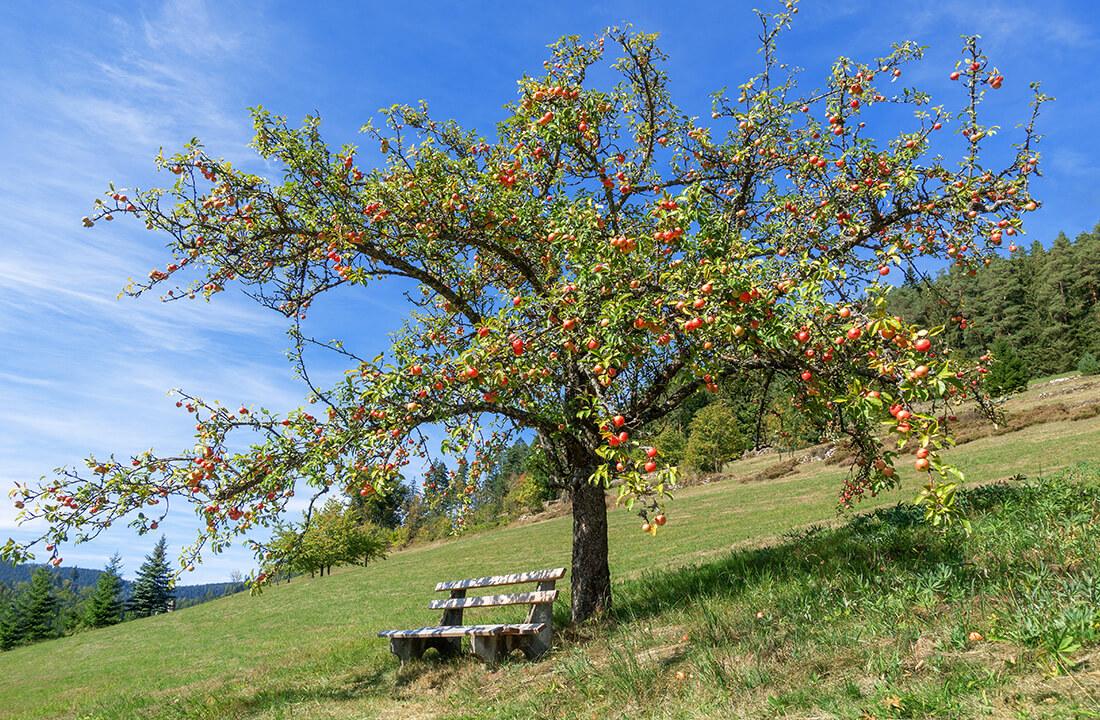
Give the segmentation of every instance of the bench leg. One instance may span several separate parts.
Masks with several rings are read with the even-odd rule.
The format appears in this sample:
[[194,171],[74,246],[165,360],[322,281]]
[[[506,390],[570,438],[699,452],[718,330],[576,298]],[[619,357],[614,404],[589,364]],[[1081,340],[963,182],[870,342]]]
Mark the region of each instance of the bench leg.
[[434,638],[428,641],[427,646],[436,648],[442,657],[454,657],[461,654],[461,638]]
[[[522,642],[517,646],[522,649],[526,657],[530,660],[538,659],[551,649],[553,642],[553,603],[539,603],[531,606],[526,622],[531,623],[542,623],[545,627],[541,632],[533,636],[522,636]],[[544,581],[537,585],[537,591],[554,591],[555,581]]]
[[528,660],[537,660],[551,649],[551,643],[550,638],[544,637],[548,634],[544,632],[536,635],[526,636],[516,639],[520,641],[517,645],[523,652],[525,656]]
[[390,638],[390,651],[398,657],[402,665],[413,659],[418,659],[422,656],[426,646],[425,640],[419,638]]
[[500,638],[496,636],[481,636],[475,635],[470,637],[474,654],[487,664],[494,666],[499,663],[501,646]]

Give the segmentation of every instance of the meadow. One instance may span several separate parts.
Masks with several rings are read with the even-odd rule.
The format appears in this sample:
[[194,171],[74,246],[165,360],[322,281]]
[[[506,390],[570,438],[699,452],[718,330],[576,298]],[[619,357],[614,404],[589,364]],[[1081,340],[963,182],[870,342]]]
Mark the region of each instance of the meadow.
[[[1100,418],[1090,409],[1100,403],[1100,379],[1074,378],[1038,381],[1008,406],[1016,425],[997,433],[973,430],[973,439],[951,451],[951,459],[967,474],[968,488],[960,500],[974,533],[930,528],[909,505],[918,482],[907,472],[900,488],[861,503],[856,512],[838,515],[835,501],[845,467],[820,461],[800,462],[778,477],[766,478],[782,459],[769,454],[734,463],[722,475],[681,490],[669,506],[669,523],[655,538],[639,531],[637,518],[624,510],[611,511],[611,559],[617,606],[608,623],[563,630],[549,658],[533,663],[516,660],[491,671],[472,659],[441,661],[433,653],[401,669],[377,630],[431,624],[438,618],[426,608],[438,580],[569,565],[569,517],[537,520],[400,551],[368,567],[345,567],[324,578],[297,578],[254,597],[240,594],[176,612],[0,653],[0,718],[430,718],[631,717],[1100,718]],[[555,608],[556,625],[564,627],[568,616],[568,576]],[[509,610],[470,611],[469,619],[506,619]]]

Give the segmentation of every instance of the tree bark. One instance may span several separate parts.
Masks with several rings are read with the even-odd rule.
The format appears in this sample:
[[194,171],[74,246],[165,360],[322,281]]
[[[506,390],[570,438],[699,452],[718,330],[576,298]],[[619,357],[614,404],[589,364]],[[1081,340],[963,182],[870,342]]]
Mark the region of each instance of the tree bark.
[[580,623],[596,615],[610,610],[612,601],[611,584],[608,560],[608,533],[605,488],[587,481],[588,472],[583,477],[573,481],[571,492],[573,527],[571,585],[571,611],[573,623]]

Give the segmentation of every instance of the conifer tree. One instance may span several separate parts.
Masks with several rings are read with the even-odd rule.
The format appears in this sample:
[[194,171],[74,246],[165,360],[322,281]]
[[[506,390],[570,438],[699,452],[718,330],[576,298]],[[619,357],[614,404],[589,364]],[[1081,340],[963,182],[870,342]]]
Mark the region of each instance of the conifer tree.
[[1083,375],[1095,375],[1100,374],[1100,362],[1094,354],[1090,352],[1086,352],[1080,359],[1077,365],[1077,371]]
[[1026,389],[1031,374],[1026,363],[1006,340],[998,340],[992,346],[993,361],[990,367],[987,379],[987,386],[993,396],[1003,396]]
[[1032,377],[1072,370],[1080,357],[1089,352],[1100,353],[1100,226],[1089,233],[1080,233],[1073,243],[1061,233],[1047,250],[1038,240],[1026,250],[1015,245],[1012,257],[992,259],[987,269],[972,276],[966,269],[953,269],[926,283],[909,282],[892,294],[890,308],[896,315],[932,326],[945,326],[946,344],[965,357],[976,358],[998,340],[1006,341],[1022,359]]
[[166,612],[170,601],[174,598],[171,588],[171,576],[166,549],[166,541],[163,535],[139,569],[134,583],[133,592],[130,602],[130,608],[139,618]]
[[111,558],[103,573],[99,576],[94,590],[87,602],[85,608],[85,624],[94,628],[104,627],[121,622],[124,605],[123,600],[123,584],[120,576],[121,560],[120,556],[116,553]]
[[397,481],[392,490],[384,495],[377,493],[369,493],[365,495],[360,492],[354,492],[349,495],[352,505],[364,520],[376,526],[392,530],[401,526],[405,518],[407,507],[416,492],[405,480]]
[[20,627],[19,635],[23,641],[34,642],[59,636],[57,626],[58,612],[58,603],[51,573],[44,567],[39,567],[34,572],[30,582],[24,589],[17,600],[17,621]]
[[1077,355],[1074,351],[1075,337],[1072,322],[1075,309],[1070,292],[1073,278],[1076,274],[1073,249],[1068,239],[1063,233],[1059,233],[1038,272],[1034,299],[1041,328],[1038,338],[1038,346],[1043,349],[1037,360],[1037,367],[1033,368],[1036,373],[1044,375],[1062,371],[1071,366]]
[[1075,321],[1077,348],[1081,354],[1088,353],[1100,353],[1100,225],[1090,233],[1081,233],[1077,238],[1073,248],[1075,273],[1070,280],[1074,306],[1078,311],[1078,316]]
[[22,641],[22,629],[17,606],[13,597],[0,608],[0,650],[8,650],[17,646]]

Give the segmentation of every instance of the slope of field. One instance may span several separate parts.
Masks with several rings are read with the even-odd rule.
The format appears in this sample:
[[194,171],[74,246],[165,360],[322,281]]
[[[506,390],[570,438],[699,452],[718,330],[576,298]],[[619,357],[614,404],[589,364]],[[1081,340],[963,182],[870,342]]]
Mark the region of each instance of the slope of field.
[[[834,499],[845,468],[812,461],[777,479],[741,483],[777,460],[763,456],[736,465],[726,480],[684,489],[670,505],[670,522],[655,539],[638,531],[637,518],[621,509],[611,513],[612,570],[621,602],[617,626],[568,632],[549,661],[509,664],[494,673],[469,660],[441,664],[433,659],[400,670],[376,630],[435,622],[426,605],[437,580],[568,564],[570,526],[566,517],[518,525],[396,553],[368,568],[346,568],[320,580],[298,579],[257,596],[237,595],[178,612],[0,653],[0,718],[212,718],[532,717],[538,705],[554,704],[553,716],[711,717],[732,693],[754,700],[735,712],[749,716],[806,717],[824,696],[839,715],[869,706],[877,717],[970,717],[976,706],[940,707],[935,699],[998,691],[1019,698],[1021,718],[1040,715],[1030,704],[1072,717],[1100,717],[1083,708],[1100,695],[1095,674],[1045,684],[1044,673],[1089,666],[1072,648],[1044,666],[1006,640],[986,652],[992,659],[950,679],[966,688],[910,700],[900,679],[932,673],[930,683],[947,682],[937,632],[959,634],[940,617],[950,603],[966,605],[965,620],[992,637],[987,616],[996,609],[974,596],[948,597],[933,583],[924,597],[883,586],[880,593],[821,588],[841,602],[849,591],[856,600],[833,616],[778,617],[788,568],[777,549],[754,552],[745,547],[793,548],[782,535],[811,523],[838,524]],[[1100,416],[1035,424],[1004,435],[977,438],[952,452],[971,483],[986,483],[1015,475],[1048,476],[1063,466],[1100,458]],[[1090,517],[1078,500],[1053,498],[1045,509],[1058,517],[1021,519],[1018,528],[1055,527],[1060,548],[1095,539],[1100,505]],[[849,679],[803,655],[767,645],[781,638],[818,637],[826,619],[851,645],[820,652],[822,658],[848,653],[833,666],[858,668]],[[936,559],[926,570],[961,560],[947,552],[945,536],[903,522],[888,540],[928,549],[895,553],[899,562]],[[1071,398],[1076,403],[1096,400],[1096,382],[1074,378],[1062,384],[1040,384],[1012,404],[1017,412]],[[855,554],[826,550],[818,533],[798,545],[821,551],[821,580],[846,577]],[[735,578],[742,572],[754,576],[753,593],[704,601],[699,598],[722,592],[715,578]],[[909,475],[901,488],[864,504],[863,512],[911,499],[916,483]],[[852,543],[862,530],[850,524],[828,536],[837,547]],[[759,601],[758,620],[775,625],[753,631],[740,616]],[[901,625],[887,610],[894,606],[929,626]],[[1044,535],[1021,547],[1041,557],[1052,538]],[[1056,572],[1069,576],[1072,559],[1058,558]],[[555,606],[560,621],[567,617],[568,593]],[[882,626],[862,631],[859,620],[866,614]],[[498,611],[473,612],[471,619],[507,617]],[[893,555],[874,560],[889,577]],[[964,634],[950,652],[971,653]],[[985,524],[990,539],[1005,535],[989,521]],[[1100,594],[1100,582],[1071,592]],[[992,558],[1006,549],[978,544]],[[869,610],[872,595],[886,605]],[[978,522],[974,538],[985,538]]]

